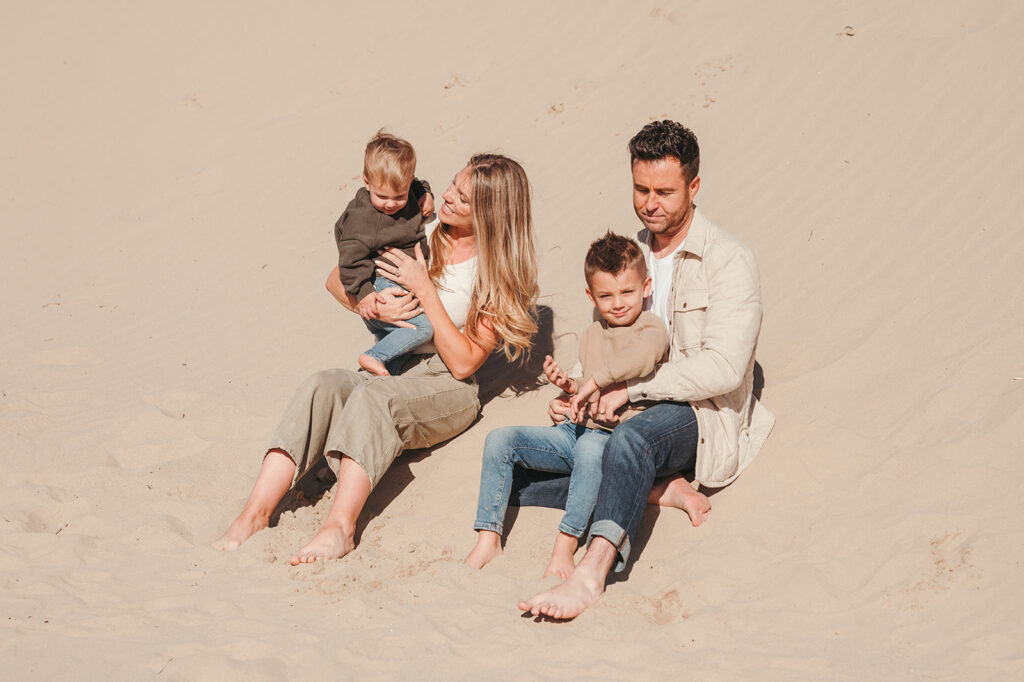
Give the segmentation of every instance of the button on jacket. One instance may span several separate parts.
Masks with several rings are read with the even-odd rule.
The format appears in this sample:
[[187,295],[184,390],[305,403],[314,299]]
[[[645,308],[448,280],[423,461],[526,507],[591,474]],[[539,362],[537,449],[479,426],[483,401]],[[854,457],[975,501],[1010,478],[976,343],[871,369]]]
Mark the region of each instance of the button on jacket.
[[[696,412],[699,434],[695,470],[696,482],[709,487],[723,487],[735,479],[757,454],[774,425],[775,418],[753,395],[753,367],[762,314],[758,269],[752,252],[733,236],[713,225],[698,208],[694,215],[683,247],[677,252],[669,301],[671,315],[668,321],[670,341],[668,361],[647,376],[627,382],[629,401],[643,400],[689,402]],[[652,235],[645,229],[638,232],[638,240],[648,253]]]

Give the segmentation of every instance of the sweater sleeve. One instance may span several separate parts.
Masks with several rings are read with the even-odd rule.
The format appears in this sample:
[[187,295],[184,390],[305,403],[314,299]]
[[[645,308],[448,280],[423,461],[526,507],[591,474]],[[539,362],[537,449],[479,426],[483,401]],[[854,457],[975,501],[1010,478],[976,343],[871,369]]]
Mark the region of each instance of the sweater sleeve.
[[360,236],[356,230],[345,230],[350,214],[347,209],[335,224],[335,238],[337,245],[339,257],[339,277],[344,286],[346,292],[360,300],[375,290],[373,279],[375,267],[370,257],[372,250],[369,244]]
[[651,373],[659,361],[664,358],[669,341],[667,328],[662,320],[652,313],[643,312],[630,327],[609,328],[588,335],[587,368],[599,387],[603,388],[613,383],[644,376]]
[[429,184],[425,179],[414,178],[411,184],[410,192],[413,198],[417,201],[425,195],[429,194],[433,197],[433,193]]

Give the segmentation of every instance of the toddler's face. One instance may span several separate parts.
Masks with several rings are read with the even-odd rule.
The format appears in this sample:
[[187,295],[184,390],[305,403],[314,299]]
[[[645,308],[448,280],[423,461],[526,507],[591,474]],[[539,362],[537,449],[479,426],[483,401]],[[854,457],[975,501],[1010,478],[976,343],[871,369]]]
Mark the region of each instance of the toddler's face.
[[364,174],[363,181],[370,194],[371,202],[375,209],[387,215],[392,215],[404,208],[408,200],[411,182],[405,183],[403,187],[395,187],[369,180]]
[[651,278],[643,276],[636,268],[629,268],[616,275],[603,271],[595,271],[591,276],[590,287],[585,291],[604,319],[612,326],[619,327],[633,324],[642,311],[644,298],[650,294]]

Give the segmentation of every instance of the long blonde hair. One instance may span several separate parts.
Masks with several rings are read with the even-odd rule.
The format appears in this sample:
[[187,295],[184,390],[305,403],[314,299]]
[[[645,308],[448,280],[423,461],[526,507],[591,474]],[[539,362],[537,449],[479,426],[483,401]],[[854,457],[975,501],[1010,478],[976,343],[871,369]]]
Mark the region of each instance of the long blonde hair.
[[[529,185],[525,172],[519,163],[505,156],[496,154],[477,154],[470,159],[472,195],[470,200],[478,254],[477,273],[464,332],[474,342],[483,345],[479,330],[481,316],[487,317],[498,336],[499,346],[509,360],[515,360],[524,352],[528,352],[531,340],[537,329],[536,314],[536,300],[539,292],[536,263]],[[443,223],[432,234],[430,240],[430,276],[436,283],[441,276],[453,244]]]

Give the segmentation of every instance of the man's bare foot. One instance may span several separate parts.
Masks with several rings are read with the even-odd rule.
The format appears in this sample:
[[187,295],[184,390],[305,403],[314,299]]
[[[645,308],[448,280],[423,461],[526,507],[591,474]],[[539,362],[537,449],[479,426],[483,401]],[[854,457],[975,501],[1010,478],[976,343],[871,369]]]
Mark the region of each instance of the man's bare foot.
[[648,499],[648,503],[681,509],[687,513],[693,526],[698,526],[706,521],[711,509],[711,504],[708,497],[694,488],[685,478],[680,476],[655,485]]
[[391,376],[382,362],[366,354],[361,354],[358,359],[358,362],[361,367],[368,372],[376,376]]
[[568,578],[575,568],[574,554],[580,541],[574,536],[560,532],[556,538],[551,558],[542,576],[546,578],[550,575],[558,575],[563,581]]
[[574,618],[599,600],[604,591],[604,579],[585,567],[581,562],[563,583],[518,603],[518,608],[535,616],[542,615],[557,619],[569,619]]
[[244,511],[233,521],[223,536],[212,544],[215,549],[226,551],[232,551],[237,549],[251,536],[269,525],[269,516],[250,512]]
[[501,541],[501,535],[495,532],[486,530],[479,530],[476,544],[469,554],[464,560],[465,564],[473,568],[480,569],[488,563],[502,554]]
[[617,549],[605,538],[598,536],[593,538],[587,552],[579,564],[564,582],[527,600],[518,602],[518,608],[535,616],[543,615],[555,619],[572,619],[597,602],[603,594],[606,579],[617,556]]
[[307,544],[294,556],[290,558],[289,563],[294,566],[314,562],[318,560],[338,559],[343,557],[354,549],[354,532],[348,532],[339,524],[328,522],[320,529],[311,541]]

